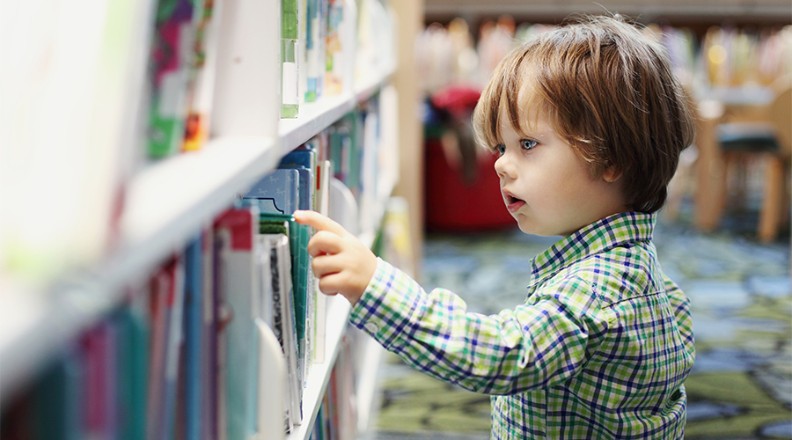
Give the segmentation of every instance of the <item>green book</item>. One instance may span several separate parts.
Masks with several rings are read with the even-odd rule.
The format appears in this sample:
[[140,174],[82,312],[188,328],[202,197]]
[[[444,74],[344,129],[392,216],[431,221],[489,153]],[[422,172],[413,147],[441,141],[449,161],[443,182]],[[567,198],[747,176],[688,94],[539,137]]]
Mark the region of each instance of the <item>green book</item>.
[[281,113],[281,118],[297,118],[299,111],[299,75],[297,57],[297,48],[299,29],[298,0],[281,0],[281,7],[281,90],[282,94]]
[[[267,214],[260,214],[259,233],[264,234],[280,233],[288,235],[290,248],[295,316],[295,324],[298,342],[300,364],[299,369],[304,372],[307,339],[306,341],[307,308],[308,296],[310,291],[309,284],[310,258],[308,254],[307,247],[311,232],[310,226],[298,224],[291,215]],[[288,221],[288,234],[283,229],[283,221]]]

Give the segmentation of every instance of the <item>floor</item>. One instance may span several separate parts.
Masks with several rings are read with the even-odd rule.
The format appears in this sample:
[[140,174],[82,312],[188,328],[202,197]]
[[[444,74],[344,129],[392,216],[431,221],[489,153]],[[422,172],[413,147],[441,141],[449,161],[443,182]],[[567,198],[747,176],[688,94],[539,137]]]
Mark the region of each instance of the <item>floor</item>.
[[[792,285],[790,281],[790,241],[788,233],[771,245],[760,245],[754,240],[751,226],[756,219],[751,213],[729,215],[717,233],[701,235],[690,227],[690,208],[676,222],[660,221],[655,236],[661,263],[669,274],[691,297],[698,354],[694,369],[686,384],[689,396],[687,439],[792,439]],[[463,296],[473,311],[493,313],[521,302],[526,281],[525,268],[532,257],[552,243],[552,239],[534,237],[511,230],[466,236],[429,234],[425,243],[422,282],[425,288],[447,287]],[[364,438],[389,440],[410,439],[465,440],[487,438],[489,429],[489,397],[457,389],[413,371],[388,353],[380,377],[382,390],[379,414],[374,427]]]

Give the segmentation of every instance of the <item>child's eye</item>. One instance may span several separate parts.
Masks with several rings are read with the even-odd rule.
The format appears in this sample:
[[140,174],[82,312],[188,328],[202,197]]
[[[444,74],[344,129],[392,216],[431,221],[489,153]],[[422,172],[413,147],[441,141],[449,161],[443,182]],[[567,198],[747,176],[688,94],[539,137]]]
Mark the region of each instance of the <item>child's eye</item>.
[[537,144],[537,142],[533,140],[529,139],[521,139],[520,142],[520,146],[525,150],[530,150],[534,148]]
[[498,144],[493,148],[493,152],[499,156],[502,156],[504,153],[505,155],[505,150],[506,148],[504,144]]

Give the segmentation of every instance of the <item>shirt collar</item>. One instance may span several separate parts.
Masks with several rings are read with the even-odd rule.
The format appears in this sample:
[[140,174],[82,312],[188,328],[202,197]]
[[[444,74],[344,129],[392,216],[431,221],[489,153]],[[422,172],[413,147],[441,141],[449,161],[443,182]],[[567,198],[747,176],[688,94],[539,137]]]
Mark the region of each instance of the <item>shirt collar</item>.
[[581,260],[586,257],[632,242],[647,242],[651,240],[656,219],[656,215],[637,212],[622,212],[599,220],[582,228],[569,236],[563,238],[533,259],[532,264],[532,277],[531,286],[535,285],[567,266]]

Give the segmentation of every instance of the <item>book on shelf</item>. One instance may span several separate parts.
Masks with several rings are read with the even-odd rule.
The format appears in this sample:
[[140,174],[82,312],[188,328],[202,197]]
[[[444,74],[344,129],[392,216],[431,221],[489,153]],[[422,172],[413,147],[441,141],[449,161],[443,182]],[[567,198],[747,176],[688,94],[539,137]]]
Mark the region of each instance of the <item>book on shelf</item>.
[[253,308],[253,294],[256,280],[255,263],[257,248],[254,238],[258,220],[258,210],[254,207],[227,210],[214,223],[216,238],[220,240],[219,259],[219,285],[221,296],[229,310],[229,320],[224,328],[225,358],[225,409],[226,433],[229,438],[246,438],[255,432],[256,396],[256,388],[249,385],[255,383],[257,370],[255,362],[258,358],[257,332],[255,328]]
[[152,277],[149,283],[149,311],[151,318],[150,346],[151,350],[148,380],[147,437],[161,437],[172,431],[176,414],[178,382],[177,377],[181,353],[182,325],[184,274],[183,262],[177,254],[168,260]]
[[[364,145],[377,138],[379,125],[372,109],[346,115],[341,122],[283,156],[275,168],[215,219],[201,219],[209,223],[170,255],[141,280],[125,280],[123,299],[69,342],[23,392],[4,403],[0,431],[1,438],[82,438],[86,436],[129,439],[147,437],[230,438],[270,437],[264,420],[274,407],[267,390],[282,388],[286,403],[276,418],[278,436],[286,432],[280,421],[293,426],[306,423],[311,414],[303,414],[304,391],[312,364],[326,362],[327,303],[313,276],[307,247],[312,231],[290,218],[295,209],[312,209],[324,214],[353,205],[331,207],[334,175],[344,179],[347,193],[361,194],[375,173],[360,171],[374,163]],[[285,0],[263,7],[255,1],[223,2],[216,0],[153,0],[135,16],[148,14],[146,41],[137,41],[142,65],[139,74],[141,106],[138,125],[147,125],[134,142],[136,155],[162,159],[177,152],[200,150],[209,136],[209,126],[223,128],[213,136],[277,136],[278,106],[266,98],[283,97],[284,115],[299,113],[299,104],[351,90],[350,60],[357,44],[348,37],[355,30],[356,1]],[[238,42],[224,41],[244,12],[280,7],[272,41],[252,43],[239,51]],[[252,75],[238,82],[235,60],[249,62],[253,53],[261,55],[255,62],[283,55],[287,65],[281,70],[262,62],[272,76]],[[335,403],[319,411],[338,421],[354,412]],[[346,395],[336,372],[328,395]],[[240,104],[242,95],[250,95],[260,108]],[[227,108],[244,108],[250,119],[240,118]],[[244,82],[228,97],[229,83]],[[100,43],[105,56],[115,45]],[[4,245],[10,229],[0,225]],[[124,8],[110,5],[116,19]],[[128,24],[123,35],[134,35]],[[117,78],[133,78],[131,72]],[[230,120],[246,120],[235,126]]]
[[131,440],[145,437],[147,421],[146,415],[147,401],[147,387],[149,371],[150,345],[150,320],[146,310],[148,297],[141,292],[132,290],[128,303],[122,306],[110,317],[116,323],[117,333],[116,367],[118,371],[117,396],[118,431],[124,440]]
[[195,35],[194,42],[189,58],[187,92],[187,114],[185,122],[184,136],[181,151],[196,151],[201,149],[208,139],[209,135],[211,112],[213,101],[215,74],[219,40],[218,29],[223,1],[217,0],[196,0],[193,23]]
[[158,0],[156,10],[156,18],[152,46],[150,76],[150,105],[148,135],[148,156],[155,159],[169,156],[181,150],[184,138],[185,124],[188,108],[187,98],[190,70],[190,59],[195,38],[195,29],[193,18],[196,12],[192,0]]
[[200,234],[189,242],[184,253],[184,259],[185,269],[183,326],[184,346],[179,373],[181,389],[179,395],[185,398],[179,400],[181,407],[179,412],[183,428],[181,432],[185,438],[198,438],[201,431],[203,388],[202,366],[205,358],[203,351],[204,345],[203,339],[204,313],[204,257],[203,234]]
[[242,196],[242,200],[245,205],[254,206],[262,213],[281,214],[285,214],[290,215],[299,208],[299,172],[295,169],[276,169],[266,175],[253,185],[251,189]]
[[281,84],[281,118],[296,118],[299,113],[299,89],[300,69],[298,53],[300,18],[298,0],[281,0]]
[[305,33],[304,46],[304,64],[305,68],[300,70],[305,72],[305,87],[303,98],[304,102],[315,102],[322,92],[323,71],[322,64],[324,25],[325,21],[321,19],[321,8],[325,1],[323,0],[306,0],[306,11],[303,29]]
[[276,222],[272,222],[267,227],[267,233],[259,235],[270,253],[271,289],[273,308],[273,331],[278,340],[286,360],[287,380],[286,394],[288,406],[284,415],[284,430],[290,433],[294,425],[302,423],[302,383],[298,366],[298,357],[297,338],[293,300],[293,286],[291,276],[291,263],[288,232],[288,226],[280,221],[280,231],[276,232]]
[[326,62],[324,76],[323,92],[330,96],[340,94],[346,91],[351,91],[355,60],[354,56],[356,21],[356,9],[355,2],[351,0],[328,0],[326,33],[325,38],[325,56]]

